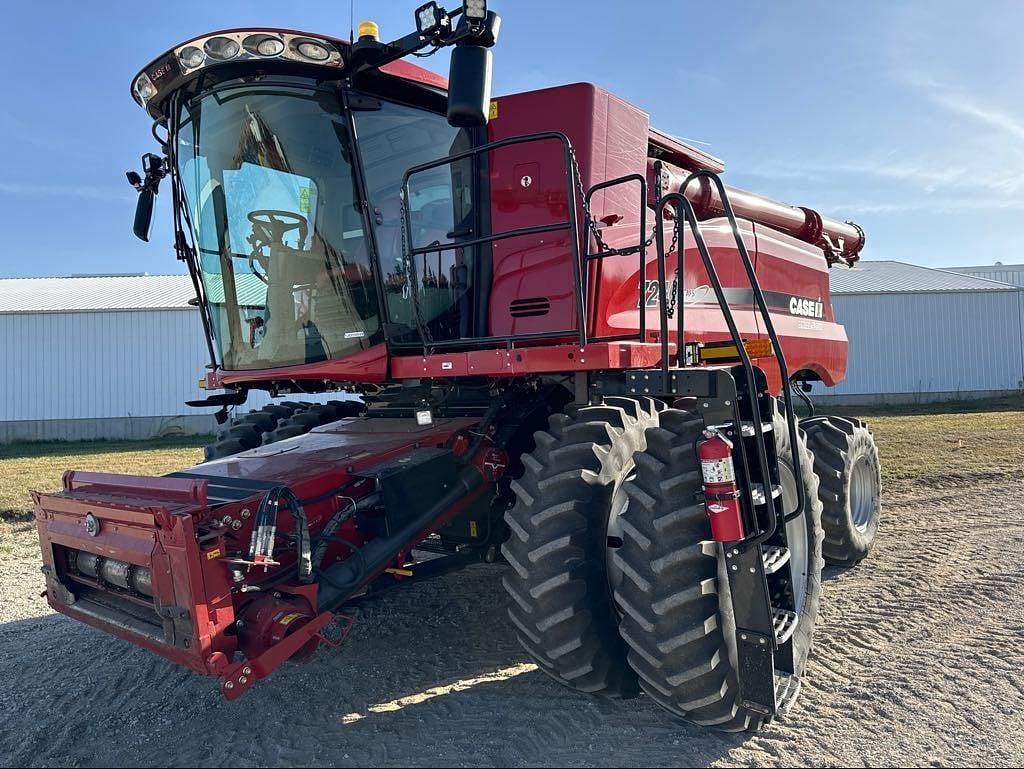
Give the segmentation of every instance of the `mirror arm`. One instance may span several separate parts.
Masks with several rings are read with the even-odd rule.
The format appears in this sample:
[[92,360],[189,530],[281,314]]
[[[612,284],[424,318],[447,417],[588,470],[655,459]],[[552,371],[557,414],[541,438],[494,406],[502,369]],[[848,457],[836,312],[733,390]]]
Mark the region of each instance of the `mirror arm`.
[[142,158],[144,177],[133,171],[126,172],[126,176],[129,183],[139,194],[133,228],[135,236],[148,243],[153,214],[153,201],[159,190],[160,183],[169,173],[168,166],[163,157],[147,152]]
[[150,190],[156,195],[159,191],[160,182],[168,175],[168,169],[164,158],[152,153],[145,153],[142,158],[144,177],[133,171],[126,172],[126,176],[129,183],[136,191],[141,193],[145,190]]
[[488,19],[479,23],[469,23],[463,18],[456,26],[450,22],[462,14],[462,8],[449,12],[444,12],[448,21],[449,33],[440,33],[426,37],[414,32],[385,44],[370,40],[358,40],[352,45],[350,60],[354,65],[353,70],[354,75],[370,69],[375,69],[431,46],[439,48],[451,46],[466,42],[492,48],[496,40],[497,15],[488,11]]

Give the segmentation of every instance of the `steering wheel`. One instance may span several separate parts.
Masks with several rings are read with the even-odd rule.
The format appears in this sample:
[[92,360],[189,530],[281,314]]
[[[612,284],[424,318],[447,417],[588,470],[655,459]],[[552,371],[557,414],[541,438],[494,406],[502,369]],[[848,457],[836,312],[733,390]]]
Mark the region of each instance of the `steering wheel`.
[[252,234],[247,238],[252,250],[249,260],[250,267],[260,280],[267,284],[268,279],[254,268],[254,260],[258,260],[266,270],[266,261],[270,255],[263,255],[263,249],[276,245],[284,245],[284,236],[293,231],[298,231],[298,241],[300,245],[305,242],[308,232],[308,220],[301,215],[288,211],[280,210],[262,209],[249,212],[246,216],[252,225]]

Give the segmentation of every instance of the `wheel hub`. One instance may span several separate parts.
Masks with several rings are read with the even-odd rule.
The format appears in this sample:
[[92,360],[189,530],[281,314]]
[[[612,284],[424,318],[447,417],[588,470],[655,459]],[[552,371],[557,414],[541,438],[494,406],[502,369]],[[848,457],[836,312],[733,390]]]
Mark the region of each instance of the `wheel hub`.
[[850,482],[850,511],[854,527],[861,532],[865,532],[871,520],[874,508],[875,488],[875,477],[866,456],[861,456],[856,459],[851,471]]

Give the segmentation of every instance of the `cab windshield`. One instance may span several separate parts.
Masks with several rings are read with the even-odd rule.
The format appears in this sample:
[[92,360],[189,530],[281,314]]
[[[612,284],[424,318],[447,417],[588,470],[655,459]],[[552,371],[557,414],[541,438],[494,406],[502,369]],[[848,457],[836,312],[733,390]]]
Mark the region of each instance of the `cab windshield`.
[[[262,369],[342,358],[380,341],[381,323],[372,264],[372,241],[365,229],[348,121],[336,90],[293,81],[225,85],[184,105],[177,133],[177,161],[198,253],[197,260],[221,364],[227,370]],[[458,336],[468,317],[469,269],[461,250],[421,256],[407,265],[403,259],[399,200],[402,175],[407,167],[468,147],[468,139],[440,115],[405,106],[373,101],[355,114],[365,166],[371,223],[374,228],[393,339],[417,335],[425,322],[440,337]],[[413,189],[407,215],[417,243],[447,240],[470,216],[468,172],[454,167]]]
[[337,93],[308,87],[264,84],[221,88],[185,105],[177,133],[178,164],[198,252],[197,259],[222,366],[229,370],[268,368],[314,362],[347,355],[371,345],[380,327],[368,245],[353,172],[346,122]]

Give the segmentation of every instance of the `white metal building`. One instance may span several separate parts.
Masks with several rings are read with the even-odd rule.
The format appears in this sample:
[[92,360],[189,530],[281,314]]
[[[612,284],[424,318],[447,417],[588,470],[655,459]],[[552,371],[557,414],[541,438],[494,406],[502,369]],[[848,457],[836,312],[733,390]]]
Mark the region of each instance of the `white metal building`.
[[850,270],[835,268],[830,273],[832,299],[838,321],[845,325],[850,342],[847,378],[837,388],[814,387],[818,399],[837,397],[846,402],[915,402],[991,396],[1024,391],[1024,290],[1008,283],[893,261],[863,261]]
[[[140,438],[178,434],[207,434],[215,430],[214,409],[193,409],[184,401],[204,397],[197,384],[209,359],[198,310],[187,303],[195,294],[190,278],[184,274],[0,279],[0,354],[7,366],[7,375],[0,379],[0,443],[24,440],[77,440],[97,438]],[[270,401],[266,393],[255,391],[244,408],[257,408]],[[335,396],[302,398],[316,401]]]
[[997,262],[992,265],[983,265],[948,268],[954,272],[979,277],[1011,284],[1024,288],[1024,264],[1005,264]]
[[0,349],[9,369],[0,382],[0,442],[16,440],[145,437],[161,434],[210,432],[213,421],[209,414],[189,414],[184,400],[200,397],[197,384],[207,358],[198,312],[186,302],[195,295],[188,276],[91,276],[87,277],[8,279],[0,280]]
[[[183,402],[203,395],[196,385],[209,360],[197,310],[187,303],[194,293],[188,276],[91,276],[66,278],[0,279],[0,351],[8,372],[0,381],[0,442],[18,440],[147,437],[163,434],[210,432],[214,426],[211,410],[190,409]],[[831,270],[833,301],[839,321],[846,325],[851,344],[847,379],[835,389],[816,388],[818,397],[858,401],[912,401],[984,396],[1024,390],[1024,289],[992,280],[890,261],[868,261],[851,270]],[[248,407],[259,407],[269,399],[255,392]]]

